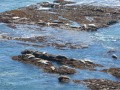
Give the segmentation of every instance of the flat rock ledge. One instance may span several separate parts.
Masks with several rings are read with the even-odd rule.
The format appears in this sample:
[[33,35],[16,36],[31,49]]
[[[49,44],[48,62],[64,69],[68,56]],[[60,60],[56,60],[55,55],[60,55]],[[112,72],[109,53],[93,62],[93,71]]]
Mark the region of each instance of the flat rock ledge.
[[[85,49],[89,47],[91,45],[87,44],[84,44],[80,43],[76,45],[76,43],[72,43],[68,42],[70,43],[66,42],[62,43],[57,43],[59,42],[48,40],[51,39],[53,40],[54,38],[49,37],[51,36],[37,36],[26,38],[22,37],[24,38],[20,37],[13,37],[6,35],[8,36],[4,35],[1,35],[0,39],[1,37],[1,39],[14,40],[26,42],[31,42],[35,44],[32,44],[28,43],[30,44],[20,43],[19,44],[29,45],[28,46],[30,45],[38,47],[52,46],[52,47],[63,50],[71,48],[69,49]],[[40,43],[42,43],[40,42],[45,43],[40,45],[35,43]],[[60,40],[58,41],[62,42],[64,41]]]
[[52,2],[54,3],[44,2],[42,3],[37,3],[37,4],[25,7],[14,10],[8,11],[1,13],[0,14],[0,22],[6,23],[8,24],[12,23],[13,24],[32,24],[37,25],[43,27],[49,26],[57,28],[73,30],[80,30],[91,31],[95,31],[99,28],[106,27],[114,24],[118,22],[120,18],[120,11],[119,7],[104,7],[100,6],[84,5],[80,5],[65,3],[64,4],[58,3]]
[[[57,56],[45,53],[46,52],[41,52],[29,50],[23,50],[25,51],[21,52],[21,55],[15,56],[12,57],[13,60],[16,60],[24,63],[31,64],[37,66],[41,68],[45,71],[49,73],[67,74],[72,74],[76,73],[75,67],[76,68],[81,69],[96,70],[95,67],[102,67],[102,65],[93,63],[92,61],[86,60],[80,60],[70,59],[64,56],[58,55]],[[54,65],[56,62],[57,66]]]
[[108,69],[104,69],[100,71],[108,73],[118,78],[120,78],[120,68],[110,68]]
[[77,84],[81,83],[79,84],[84,84],[91,90],[120,90],[120,82],[110,81],[112,80],[98,79],[88,79],[84,80],[73,80],[74,83],[79,83]]

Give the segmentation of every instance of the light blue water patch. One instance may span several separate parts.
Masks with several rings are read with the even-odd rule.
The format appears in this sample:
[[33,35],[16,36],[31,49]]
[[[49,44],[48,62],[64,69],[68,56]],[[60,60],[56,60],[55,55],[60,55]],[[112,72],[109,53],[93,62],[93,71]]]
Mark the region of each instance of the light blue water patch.
[[87,32],[73,31],[75,30],[71,31],[73,30],[69,31],[71,30],[66,30],[58,29],[50,27],[47,27],[42,29],[45,30],[45,33],[43,34],[47,33],[49,37],[50,36],[52,39],[53,37],[53,42],[55,38],[55,41],[61,41],[67,43],[67,42],[70,43],[81,44],[79,43],[87,44],[91,44],[92,42],[91,35]]
[[41,28],[37,26],[33,25],[16,25],[16,28],[15,29],[13,28],[8,27],[6,24],[2,23],[0,25],[0,34],[2,35],[6,35],[10,36],[15,37],[28,38],[38,36],[43,36],[43,35],[41,30],[41,34],[40,32]]
[[97,39],[95,40],[101,42],[105,47],[113,49],[111,48],[113,48],[119,49],[120,47],[120,23],[113,25],[109,27],[97,30],[99,31],[95,33],[93,38]]

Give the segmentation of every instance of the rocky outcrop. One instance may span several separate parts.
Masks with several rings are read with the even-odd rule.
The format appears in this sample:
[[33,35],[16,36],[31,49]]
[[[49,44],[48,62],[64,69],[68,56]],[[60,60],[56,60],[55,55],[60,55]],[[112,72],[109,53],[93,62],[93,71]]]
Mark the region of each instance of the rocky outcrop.
[[51,61],[45,60],[46,59],[36,58],[34,55],[30,54],[23,54],[25,55],[21,55],[12,57],[13,60],[16,60],[24,63],[31,64],[32,64],[41,68],[46,72],[51,73],[61,74],[59,75],[64,74],[72,74],[76,73],[76,70],[73,68],[68,67],[66,66],[67,67],[63,66],[57,67],[53,65]]
[[73,82],[78,83],[84,84],[91,90],[120,90],[120,82],[117,82],[109,80],[101,79],[87,79],[85,80],[73,80]]
[[120,68],[110,68],[108,69],[104,69],[100,71],[108,73],[118,78],[120,78]]
[[101,67],[102,67],[102,65],[93,63],[92,61],[88,60],[80,60],[70,59],[64,56],[58,55],[57,56],[46,53],[39,52],[26,50],[21,53],[23,54],[29,54],[27,53],[32,54],[37,58],[39,58],[51,61],[56,62],[63,65],[68,65],[75,68],[84,69],[94,69],[94,67],[98,67],[96,66]]
[[72,82],[78,84],[82,84],[87,86],[89,90],[120,90],[120,82],[108,80],[106,79],[92,79],[78,80],[73,80],[71,79],[67,76],[60,76],[58,79],[59,82],[63,83],[67,83]]
[[71,79],[67,76],[61,76],[58,78],[59,82],[64,83],[66,83],[70,82]]
[[[95,67],[100,67],[103,65],[93,63],[92,61],[86,60],[80,60],[70,59],[64,56],[58,55],[57,56],[53,55],[43,52],[34,51],[30,50],[26,50],[22,52],[21,51],[21,55],[15,56],[12,57],[13,60],[15,60],[25,63],[32,64],[41,68],[45,71],[51,73],[66,74],[72,74],[76,73],[75,67],[76,68],[82,69],[95,70]],[[56,66],[52,63],[55,63],[59,65],[57,66]]]
[[[16,10],[7,11],[2,13],[0,13],[0,22],[8,23],[21,24],[35,24],[41,26],[51,26],[55,28],[67,29],[72,30],[82,30],[91,31],[95,31],[99,28],[108,26],[117,23],[120,18],[120,9],[116,7],[113,8],[109,7],[94,6],[86,5],[65,5],[70,3],[72,2],[67,2],[65,1],[61,3],[51,3],[47,2],[39,3],[35,5],[33,5],[26,7],[20,8]],[[76,24],[77,22],[77,26]],[[56,21],[58,22],[55,22]]]

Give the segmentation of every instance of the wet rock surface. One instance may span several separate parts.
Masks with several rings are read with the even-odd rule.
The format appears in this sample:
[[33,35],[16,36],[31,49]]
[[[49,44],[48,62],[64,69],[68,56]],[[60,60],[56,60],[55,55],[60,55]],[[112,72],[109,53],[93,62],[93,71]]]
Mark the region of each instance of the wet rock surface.
[[70,82],[70,78],[67,76],[61,76],[58,78],[59,82],[64,83]]
[[34,65],[39,67],[43,69],[45,72],[52,73],[61,74],[59,75],[64,74],[72,74],[76,73],[76,70],[74,68],[64,67],[63,66],[59,67],[54,66],[51,61],[46,60],[44,59],[32,57],[33,56],[35,55],[28,54],[25,54],[21,55],[12,57],[13,60],[15,60],[25,63]]
[[[24,50],[26,51],[21,52],[21,55],[15,56],[12,57],[13,60],[15,60],[25,63],[32,64],[41,68],[45,71],[51,73],[66,74],[72,74],[76,73],[75,67],[76,68],[82,69],[95,70],[95,67],[102,67],[102,65],[93,63],[92,61],[82,60],[80,60],[70,59],[64,56],[58,55],[57,56],[45,53],[46,52],[41,52],[29,50]],[[56,63],[59,65],[57,66],[56,66],[52,63]]]
[[76,4],[70,5],[66,4],[66,1],[64,4],[58,3],[57,4],[55,3],[43,2],[45,3],[39,3],[35,5],[33,5],[26,7],[21,8],[16,10],[7,11],[0,14],[0,22],[8,23],[23,24],[35,24],[39,26],[51,26],[55,28],[67,29],[72,30],[83,30],[90,31],[88,30],[95,31],[99,28],[104,27],[117,23],[120,18],[120,9],[116,7],[115,8],[107,7],[96,6],[82,5],[74,5]]
[[108,68],[110,69],[105,69],[101,71],[104,72],[105,72],[110,74],[118,78],[120,78],[120,68]]
[[84,80],[73,80],[73,82],[77,83],[81,83],[86,85],[90,90],[120,90],[120,82],[110,81],[112,80],[98,79],[88,79]]

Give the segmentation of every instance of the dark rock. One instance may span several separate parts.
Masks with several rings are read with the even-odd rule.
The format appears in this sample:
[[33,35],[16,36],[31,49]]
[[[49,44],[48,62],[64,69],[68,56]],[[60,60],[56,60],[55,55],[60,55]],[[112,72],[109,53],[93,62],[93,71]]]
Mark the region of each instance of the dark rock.
[[112,49],[107,52],[108,54],[115,53],[117,51],[113,49]]
[[72,68],[65,66],[67,67],[64,66],[62,66],[58,68],[58,72],[61,74],[72,74],[76,73],[76,70]]
[[88,79],[86,80],[73,80],[73,82],[87,85],[87,87],[91,90],[120,90],[120,82],[110,81],[112,80],[98,79]]
[[35,57],[44,59],[48,60],[49,56],[48,55],[41,52],[35,52],[32,54],[36,56]]
[[45,26],[47,24],[44,22],[37,22],[39,26],[40,25]]
[[66,83],[70,82],[70,78],[67,76],[61,76],[58,78],[59,82]]
[[71,4],[75,3],[75,2],[63,0],[54,0],[54,3],[58,3],[62,5],[69,4]]
[[61,75],[65,75],[70,74],[68,75],[72,74],[75,74],[76,72],[76,70],[71,68],[64,68],[58,67],[58,68],[54,66],[48,67],[50,68],[46,67],[46,69],[43,70],[49,73],[56,73]]
[[[94,67],[98,66],[100,67],[102,66],[98,64],[94,64],[93,62],[87,60],[87,61],[80,60],[70,59],[64,56],[60,56],[60,55],[57,56],[49,54],[42,52],[34,51],[30,50],[26,50],[21,52],[22,55],[14,56],[13,55],[12,59],[15,60],[25,63],[32,64],[41,68],[46,72],[50,73],[65,74],[72,74],[76,73],[76,70],[74,68],[84,69],[95,70]],[[54,66],[54,64],[56,61],[56,64],[61,65],[63,66],[58,67]],[[68,67],[70,66],[73,67],[73,68]]]
[[64,56],[61,56],[59,55],[55,57],[58,59],[68,59]]
[[117,23],[119,21],[113,20],[110,21],[106,24],[108,25],[112,25]]
[[102,70],[100,71],[108,73],[118,78],[120,78],[120,68],[111,68]]
[[[35,51],[35,52],[30,50],[26,50],[22,52],[22,55],[14,56],[13,55],[12,59],[15,60],[25,63],[32,64],[39,67],[45,71],[45,72],[52,73],[56,73],[61,75],[62,74],[72,74],[76,73],[76,70],[72,68],[66,67],[65,66],[57,67],[52,64],[52,59],[54,59],[54,57],[49,55],[46,54],[48,53],[44,53]],[[31,53],[33,54],[30,54]]]
[[35,58],[35,56],[31,54],[23,54],[20,56],[19,54],[19,57],[21,57],[21,59],[26,60]]
[[31,50],[25,50],[20,53],[22,54],[32,54],[34,52]]
[[116,54],[113,54],[112,57],[113,59],[117,59],[118,58]]
[[74,68],[85,69],[93,70],[95,66],[96,67],[102,67],[102,65],[93,63],[92,61],[88,60],[80,60],[70,59],[64,56],[59,55],[57,56],[49,54],[36,51],[30,51],[32,50],[28,51],[30,50],[26,50],[22,52],[23,54],[27,53],[25,54],[31,53],[37,58],[38,58],[51,61],[53,62],[57,62],[57,64],[62,65],[66,65],[70,66]]
[[54,6],[54,4],[47,2],[42,2],[41,5],[43,7],[48,7],[53,8]]

